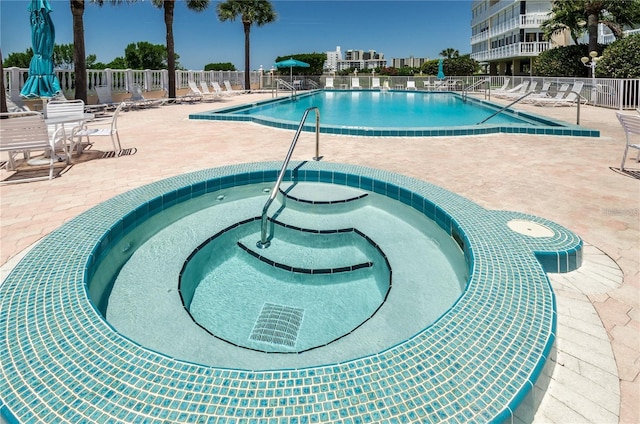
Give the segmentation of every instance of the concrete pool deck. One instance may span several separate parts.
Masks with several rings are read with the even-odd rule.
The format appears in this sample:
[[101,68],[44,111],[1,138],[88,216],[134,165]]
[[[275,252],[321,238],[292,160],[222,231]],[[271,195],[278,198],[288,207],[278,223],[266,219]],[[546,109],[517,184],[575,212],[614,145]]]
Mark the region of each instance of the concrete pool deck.
[[[640,180],[617,172],[625,140],[624,134],[612,110],[582,106],[581,125],[602,131],[601,138],[496,135],[440,138],[362,138],[321,135],[320,152],[325,161],[348,163],[384,169],[428,181],[466,197],[486,208],[519,211],[550,219],[572,230],[586,242],[614,259],[622,271],[623,284],[615,283],[615,272],[599,276],[604,282],[601,289],[581,292],[571,288],[569,283],[553,282],[559,297],[559,309],[565,308],[572,313],[588,306],[598,312],[592,321],[601,320],[606,330],[605,340],[598,336],[593,341],[570,332],[582,323],[559,320],[559,327],[575,338],[559,336],[558,373],[549,390],[555,401],[543,401],[539,415],[540,422],[639,422],[640,350],[638,332],[640,328],[639,300]],[[219,102],[188,105],[169,105],[156,109],[128,112],[122,115],[119,125],[123,147],[137,149],[135,155],[97,160],[97,151],[110,149],[110,140],[97,139],[93,148],[55,180],[1,187],[1,240],[0,264],[10,264],[20,252],[76,215],[115,195],[160,179],[196,170],[231,164],[269,160],[282,161],[294,133],[247,123],[187,121],[188,114],[269,98],[271,94],[252,94],[229,98]],[[592,399],[611,377],[605,366],[599,366],[600,350],[609,343],[614,355],[620,394],[618,412],[615,399]],[[523,105],[522,109],[575,123],[576,108],[548,108]],[[303,134],[293,158],[299,160],[309,159],[314,153],[313,134]],[[559,372],[571,369],[574,362],[571,346],[592,357],[591,366],[580,366],[577,373]],[[640,175],[640,165],[629,159],[628,170]],[[586,277],[578,276],[573,283],[579,288]],[[607,259],[593,248],[595,258]]]

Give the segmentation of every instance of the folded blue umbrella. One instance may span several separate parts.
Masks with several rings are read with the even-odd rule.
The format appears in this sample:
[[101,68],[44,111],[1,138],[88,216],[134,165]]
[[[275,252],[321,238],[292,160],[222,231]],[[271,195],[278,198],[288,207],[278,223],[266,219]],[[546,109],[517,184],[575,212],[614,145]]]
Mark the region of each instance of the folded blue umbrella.
[[53,53],[55,38],[55,29],[50,16],[51,8],[48,0],[32,0],[28,10],[30,13],[32,44],[34,54],[30,62],[29,71],[29,76],[21,90],[20,95],[27,98],[48,98],[55,97],[61,90],[60,82],[54,73],[53,58]]

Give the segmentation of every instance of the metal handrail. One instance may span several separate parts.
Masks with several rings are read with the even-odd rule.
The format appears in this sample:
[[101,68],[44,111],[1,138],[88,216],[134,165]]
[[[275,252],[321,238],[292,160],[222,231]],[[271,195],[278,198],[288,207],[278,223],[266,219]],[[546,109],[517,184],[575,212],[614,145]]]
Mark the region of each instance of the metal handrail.
[[485,83],[489,83],[491,79],[487,78],[486,79],[477,81],[477,82],[467,87],[463,88],[463,92],[462,97],[465,102],[468,96],[468,92],[473,89],[477,88],[480,84]]
[[482,121],[477,123],[476,125],[478,125],[482,124],[510,107],[515,104],[519,102],[528,96],[534,93],[532,92],[527,92],[527,93],[517,99],[506,106],[503,107]]
[[267,213],[270,206],[277,194],[293,152],[294,149],[301,133],[305,122],[310,111],[315,109],[316,115],[316,156],[312,159],[318,162],[321,158],[319,155],[319,127],[320,115],[319,108],[314,106],[306,109],[302,117],[298,128],[295,134],[288,152],[285,158],[281,169],[273,189],[270,194],[269,198],[263,207],[261,219],[261,238],[256,244],[258,248],[265,248],[269,247],[270,243],[267,236],[267,230],[268,222]]
[[281,85],[288,89],[292,92],[292,97],[295,97],[296,95],[296,91],[295,86],[281,79],[277,79],[277,82],[278,86]]

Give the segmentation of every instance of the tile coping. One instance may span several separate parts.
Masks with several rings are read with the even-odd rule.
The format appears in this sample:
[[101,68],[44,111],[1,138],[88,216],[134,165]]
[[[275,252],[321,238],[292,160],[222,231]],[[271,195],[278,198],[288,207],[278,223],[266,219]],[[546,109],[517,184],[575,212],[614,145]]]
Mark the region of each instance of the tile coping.
[[[216,368],[177,360],[142,347],[114,331],[89,299],[86,282],[110,245],[147,218],[180,202],[227,187],[275,180],[282,163],[266,162],[221,167],[173,177],[121,194],[74,218],[44,238],[22,259],[0,287],[0,330],[6,335],[0,342],[0,414],[10,422],[144,421],[149,422],[262,422],[299,423],[332,421],[345,423],[437,421],[466,422],[470,420],[502,422],[513,417],[530,420],[550,378],[556,328],[556,303],[546,272],[568,272],[581,266],[583,242],[573,233],[551,221],[518,212],[490,211],[449,191],[406,176],[375,169],[334,163],[308,162],[293,164],[285,180],[314,181],[349,186],[382,194],[413,207],[434,220],[461,245],[470,267],[470,278],[462,297],[436,322],[409,339],[376,354],[338,363],[305,368],[270,371]],[[552,230],[551,237],[533,237],[511,230],[506,223],[513,220],[531,221]]]

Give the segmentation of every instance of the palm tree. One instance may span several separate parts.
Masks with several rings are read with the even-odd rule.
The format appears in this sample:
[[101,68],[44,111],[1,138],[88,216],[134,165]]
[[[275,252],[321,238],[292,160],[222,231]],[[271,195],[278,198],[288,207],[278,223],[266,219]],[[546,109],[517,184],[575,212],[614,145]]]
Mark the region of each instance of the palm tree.
[[459,57],[459,52],[457,49],[451,48],[447,48],[445,49],[439,53],[439,55],[448,59],[455,58]]
[[70,0],[70,5],[72,14],[73,22],[74,56],[75,95],[75,99],[80,99],[87,103],[87,88],[86,69],[85,54],[84,31],[83,17],[85,5],[84,4],[84,0]]
[[[70,0],[70,4],[73,20],[74,58],[75,94],[75,99],[80,99],[87,103],[87,89],[85,49],[83,16],[85,8],[85,4],[84,0]],[[132,2],[136,0],[108,0],[113,4],[118,4],[124,1]],[[102,6],[106,0],[91,0],[91,2]]]
[[219,20],[223,22],[228,20],[233,21],[240,15],[244,27],[245,43],[245,89],[250,90],[250,31],[251,25],[254,23],[259,26],[276,21],[277,15],[270,2],[266,0],[227,0],[217,4],[217,12]]
[[588,51],[596,51],[598,43],[598,24],[601,23],[610,28],[616,38],[621,38],[624,34],[622,29],[626,26],[632,27],[640,23],[640,0],[554,0],[551,9],[552,16],[541,25],[547,37],[560,33],[565,30],[569,31],[574,42],[578,45],[578,38],[586,31],[588,35]]
[[[175,49],[173,30],[173,18],[174,14],[175,0],[152,0],[152,2],[156,7],[164,9],[164,18],[166,29],[167,69],[168,67],[168,98],[176,98],[176,83],[175,76],[176,72]],[[200,12],[204,10],[209,6],[210,0],[187,0],[186,3],[188,9]]]

